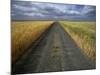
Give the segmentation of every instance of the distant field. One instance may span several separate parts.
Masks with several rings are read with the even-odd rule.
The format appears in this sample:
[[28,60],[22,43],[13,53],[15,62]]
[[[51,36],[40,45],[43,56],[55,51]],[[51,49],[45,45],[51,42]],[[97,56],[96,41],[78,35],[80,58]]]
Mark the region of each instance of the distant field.
[[82,48],[83,52],[89,57],[94,60],[95,60],[96,56],[96,23],[94,22],[76,22],[66,21],[62,21],[60,22],[63,27],[70,35],[75,41],[80,48]]
[[22,55],[25,50],[33,43],[31,42],[35,42],[37,38],[39,38],[42,33],[49,27],[50,27],[50,26],[52,22],[53,21],[12,21],[11,26],[12,31],[11,29],[12,35],[12,61],[15,62],[19,57],[20,59],[20,55]]

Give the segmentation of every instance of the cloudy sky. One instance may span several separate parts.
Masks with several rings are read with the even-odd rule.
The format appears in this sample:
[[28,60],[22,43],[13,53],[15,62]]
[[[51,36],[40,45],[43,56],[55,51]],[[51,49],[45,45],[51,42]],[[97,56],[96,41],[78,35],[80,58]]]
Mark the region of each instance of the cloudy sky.
[[95,20],[96,16],[96,8],[95,6],[83,5],[79,5],[67,4],[63,4],[49,3],[45,3],[41,2],[43,3],[38,2],[26,1],[16,1],[12,0],[11,7],[11,18],[14,20],[46,20],[59,19],[74,20]]

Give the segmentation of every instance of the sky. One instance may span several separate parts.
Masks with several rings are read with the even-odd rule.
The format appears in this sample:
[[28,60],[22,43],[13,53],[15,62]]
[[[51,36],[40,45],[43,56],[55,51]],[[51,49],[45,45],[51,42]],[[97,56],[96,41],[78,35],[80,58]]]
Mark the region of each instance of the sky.
[[96,6],[84,5],[68,4],[52,3],[37,2],[29,1],[16,1],[12,0],[11,5],[11,16],[12,20],[96,20]]

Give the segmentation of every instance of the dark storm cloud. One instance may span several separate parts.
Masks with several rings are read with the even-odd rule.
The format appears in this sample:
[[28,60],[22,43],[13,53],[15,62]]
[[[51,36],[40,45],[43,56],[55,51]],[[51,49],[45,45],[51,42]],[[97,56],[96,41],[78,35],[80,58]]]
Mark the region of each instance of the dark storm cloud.
[[23,19],[59,19],[57,18],[62,19],[81,19],[79,18],[83,19],[81,18],[86,19],[90,19],[95,20],[96,14],[96,8],[95,6],[81,5],[64,4],[61,4],[47,3],[34,2],[28,1],[12,1],[11,6],[11,11],[12,19],[20,19],[18,20]]

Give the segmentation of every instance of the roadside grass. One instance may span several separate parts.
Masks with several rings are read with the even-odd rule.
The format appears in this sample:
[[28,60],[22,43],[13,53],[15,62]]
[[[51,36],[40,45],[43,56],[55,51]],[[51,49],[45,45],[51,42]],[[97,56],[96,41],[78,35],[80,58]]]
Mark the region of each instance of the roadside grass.
[[93,60],[96,60],[96,23],[94,22],[78,22],[64,21],[60,21],[60,22],[62,26],[69,34],[74,40],[79,47],[83,50],[83,53]]
[[50,21],[12,21],[11,26],[12,41],[12,55],[11,53],[12,57],[12,62],[15,62],[19,57],[20,59],[20,56],[24,53],[22,52],[28,51],[26,49],[34,42],[38,39],[36,38],[39,38],[43,32],[45,32],[48,27],[50,27],[50,25],[54,22]]

